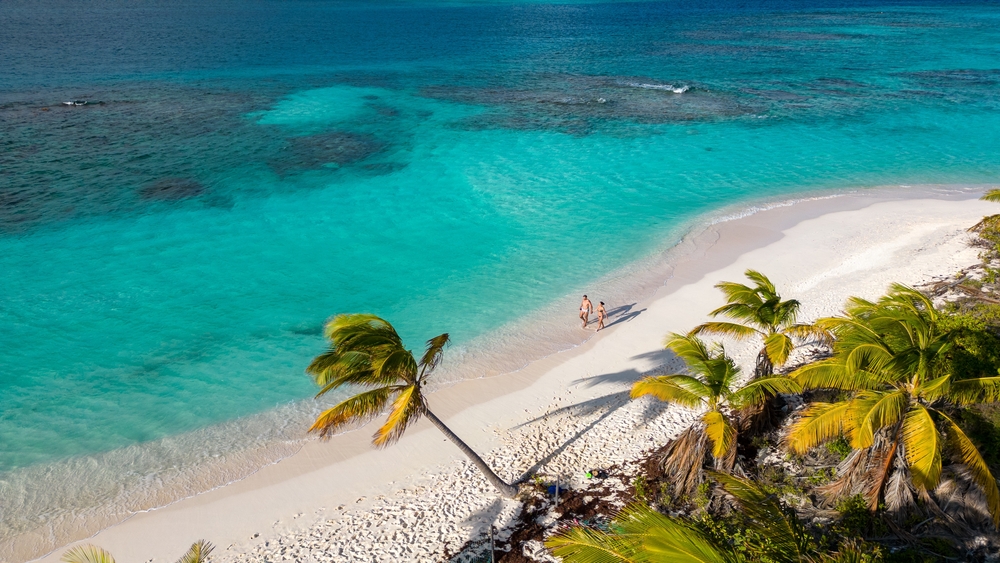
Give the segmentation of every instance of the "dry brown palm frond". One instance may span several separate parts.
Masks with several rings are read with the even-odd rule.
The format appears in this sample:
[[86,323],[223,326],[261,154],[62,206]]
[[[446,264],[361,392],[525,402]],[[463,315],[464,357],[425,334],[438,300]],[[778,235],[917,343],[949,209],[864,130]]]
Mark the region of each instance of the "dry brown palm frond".
[[947,513],[942,510],[934,498],[925,490],[917,490],[918,497],[925,508],[947,526],[952,533],[961,537],[966,537],[974,534],[973,530]]
[[973,480],[969,470],[964,465],[949,465],[944,470],[945,476],[932,494],[941,510],[949,516],[971,528],[986,528],[993,524],[986,498],[982,490]]
[[704,479],[703,467],[709,451],[709,441],[701,424],[693,424],[673,440],[668,446],[665,452],[662,465],[665,473],[674,484],[675,490],[681,494],[692,494]]
[[[903,444],[898,438],[900,425],[896,424],[895,428],[882,430],[875,435],[871,449],[873,453],[872,464],[866,477],[868,487],[865,493],[870,509],[874,511],[878,506],[884,489],[896,465],[897,457],[904,457]],[[891,436],[896,437],[896,439],[889,438]]]
[[746,406],[734,412],[735,424],[739,432],[757,435],[766,433],[776,428],[780,425],[782,414],[780,409],[773,399],[760,404]]
[[893,429],[883,429],[876,433],[871,447],[853,450],[838,466],[836,479],[828,484],[816,489],[825,497],[825,504],[829,506],[841,498],[857,494],[863,494],[873,510],[884,497],[889,513],[903,517],[915,506],[910,477],[901,442],[891,439]]
[[818,492],[824,496],[827,506],[831,505],[837,500],[843,497],[852,495],[867,490],[869,483],[869,475],[871,467],[876,463],[879,456],[874,446],[869,448],[854,450],[840,463],[837,469],[837,478],[829,483],[817,488]]
[[736,439],[734,437],[734,446],[729,449],[724,456],[713,459],[713,468],[717,471],[728,473],[732,473],[737,464],[736,465],[737,453],[737,447],[735,447],[735,443]]
[[885,485],[884,494],[887,512],[898,522],[902,523],[909,514],[917,508],[909,470],[903,455],[896,455],[891,473]]

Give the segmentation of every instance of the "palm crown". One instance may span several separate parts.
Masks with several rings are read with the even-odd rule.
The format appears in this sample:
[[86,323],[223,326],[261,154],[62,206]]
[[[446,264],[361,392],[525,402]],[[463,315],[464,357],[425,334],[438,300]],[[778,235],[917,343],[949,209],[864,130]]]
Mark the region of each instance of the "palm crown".
[[796,300],[782,300],[774,285],[766,276],[755,270],[746,270],[745,275],[754,285],[750,286],[733,282],[721,282],[715,286],[725,294],[727,304],[710,312],[713,317],[722,315],[738,322],[713,321],[704,323],[694,328],[689,334],[695,335],[704,333],[728,336],[740,340],[759,337],[764,344],[758,356],[754,377],[770,376],[775,366],[784,365],[794,347],[794,338],[823,337],[824,333],[811,324],[796,324],[800,303]]
[[694,409],[705,409],[698,424],[694,425],[674,441],[666,462],[668,472],[673,474],[678,486],[683,490],[692,489],[700,480],[703,444],[706,439],[711,443],[711,454],[718,468],[731,470],[735,457],[735,445],[738,432],[732,417],[732,410],[761,404],[777,393],[788,393],[801,391],[797,383],[784,376],[769,376],[756,379],[741,387],[738,386],[739,369],[720,344],[710,350],[697,336],[672,334],[667,337],[666,346],[685,362],[689,373],[645,377],[633,385],[631,392],[633,398],[649,395],[666,402]]
[[849,392],[849,398],[833,403],[813,403],[792,428],[786,440],[791,451],[801,453],[823,442],[845,435],[854,449],[832,491],[842,493],[864,486],[872,509],[884,498],[890,511],[905,508],[913,499],[904,479],[908,473],[915,488],[922,493],[935,489],[941,478],[943,453],[948,445],[984,492],[993,521],[1000,524],[1000,489],[977,448],[949,414],[955,408],[1000,399],[1000,377],[965,377],[949,371],[944,357],[955,345],[956,331],[941,329],[940,314],[926,296],[911,288],[894,283],[887,295],[875,302],[852,297],[843,316],[823,319],[817,322],[836,336],[832,358],[802,367],[792,375],[806,389],[830,389]]
[[316,397],[338,389],[360,390],[319,415],[310,429],[325,438],[345,426],[368,423],[388,409],[387,418],[373,436],[373,446],[385,447],[399,440],[407,428],[425,416],[467,455],[502,494],[511,497],[516,494],[517,488],[503,481],[479,456],[428,409],[422,390],[427,378],[439,364],[450,336],[445,332],[427,341],[425,351],[419,361],[406,348],[393,326],[382,318],[369,314],[336,315],[325,327],[325,335],[331,343],[328,351],[316,357],[306,369],[321,388]]

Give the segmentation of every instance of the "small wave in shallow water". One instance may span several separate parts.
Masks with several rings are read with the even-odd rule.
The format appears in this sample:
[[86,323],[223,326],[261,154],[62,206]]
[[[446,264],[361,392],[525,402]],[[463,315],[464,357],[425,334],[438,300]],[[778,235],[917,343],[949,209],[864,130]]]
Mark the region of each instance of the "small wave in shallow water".
[[657,84],[633,82],[625,82],[624,85],[635,88],[651,90],[657,90],[668,91],[677,94],[682,94],[690,90],[690,86],[686,85],[679,86],[675,86],[672,84]]

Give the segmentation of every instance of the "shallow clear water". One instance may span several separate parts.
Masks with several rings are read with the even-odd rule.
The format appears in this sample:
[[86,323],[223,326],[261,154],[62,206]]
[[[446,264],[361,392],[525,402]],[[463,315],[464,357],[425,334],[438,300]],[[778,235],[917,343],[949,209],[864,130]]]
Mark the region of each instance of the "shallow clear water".
[[[321,323],[336,312],[371,311],[390,318],[413,346],[441,331],[453,334],[456,356],[503,345],[511,322],[589,287],[590,281],[667,246],[691,218],[735,202],[850,186],[997,181],[1000,160],[1000,6],[776,1],[749,10],[742,2],[652,2],[631,4],[252,2],[71,2],[5,1],[0,14],[0,229],[0,531],[0,539],[50,522],[55,514],[128,512],[237,477],[271,457],[246,452],[301,435],[279,408],[315,391],[302,368],[322,348]],[[213,460],[227,468],[184,489],[177,480]],[[573,327],[572,303],[563,325]]]

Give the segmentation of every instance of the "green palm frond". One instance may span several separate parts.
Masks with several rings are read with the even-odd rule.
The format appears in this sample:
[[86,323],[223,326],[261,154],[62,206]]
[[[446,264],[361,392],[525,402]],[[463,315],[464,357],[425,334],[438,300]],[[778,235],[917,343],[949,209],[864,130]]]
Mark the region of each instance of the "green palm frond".
[[575,526],[555,534],[546,540],[546,545],[553,553],[564,561],[572,563],[643,563],[649,559],[641,555],[641,537],[627,536],[579,526]]
[[364,392],[348,398],[320,414],[310,428],[309,432],[319,432],[321,437],[326,438],[330,436],[338,430],[352,423],[364,424],[378,416],[384,409],[392,395],[406,388],[402,386],[387,386]]
[[910,470],[914,486],[920,490],[931,491],[939,484],[942,466],[940,436],[929,411],[921,405],[912,405],[907,413],[903,425],[903,438],[906,460]]
[[757,290],[746,285],[734,282],[720,282],[715,285],[716,288],[722,291],[725,296],[728,303],[736,303],[748,306],[756,309],[763,305],[766,299],[760,296]]
[[713,357],[707,345],[702,340],[690,335],[683,335],[675,333],[669,333],[664,342],[664,347],[672,351],[689,365],[693,365],[702,364]]
[[765,350],[767,355],[775,365],[782,365],[786,362],[794,347],[794,343],[790,337],[780,332],[776,332],[767,336],[764,341]]
[[733,302],[722,306],[709,312],[709,316],[715,317],[724,316],[738,321],[742,321],[748,323],[756,323],[757,315],[759,308],[763,305],[750,305],[738,302]]
[[738,409],[744,407],[761,405],[777,394],[802,393],[802,387],[795,381],[785,376],[779,375],[754,379],[732,394],[729,399],[733,407]]
[[1000,202],[1000,189],[991,189],[986,192],[980,199],[985,201],[996,202]]
[[393,345],[401,345],[401,340],[393,327],[387,321],[373,314],[340,314],[331,319],[325,326],[324,335],[337,346],[346,341],[359,338],[366,338],[368,343],[376,343],[369,338],[377,337],[385,339],[385,343]]
[[708,410],[702,417],[705,427],[704,431],[712,443],[712,454],[714,458],[721,459],[725,457],[735,445],[736,441],[737,433],[735,428],[727,417],[720,412],[715,410]]
[[213,545],[205,540],[199,540],[193,544],[189,549],[176,563],[205,563],[208,557],[215,549]]
[[62,556],[61,561],[68,563],[115,563],[115,560],[109,552],[101,548],[91,545],[85,545],[83,546],[78,546],[68,551]]
[[964,379],[951,381],[946,396],[948,400],[958,405],[969,405],[987,403],[992,403],[1000,401],[1000,376]]
[[845,366],[841,357],[835,357],[808,364],[794,371],[790,377],[800,384],[804,390],[827,389],[846,391],[873,390],[881,388],[884,382],[883,378],[879,374],[875,374],[864,371],[852,371]]
[[689,332],[689,335],[710,334],[729,337],[738,340],[743,340],[756,337],[762,337],[765,335],[756,329],[748,326],[727,322],[717,322],[716,321],[703,323],[696,327]]
[[418,386],[414,384],[406,387],[399,391],[393,403],[386,421],[373,437],[373,445],[377,447],[385,447],[394,443],[400,439],[407,428],[418,420],[424,409],[423,400]]
[[790,337],[802,340],[815,340],[828,345],[833,343],[833,335],[827,330],[815,324],[798,323],[800,324],[793,324],[783,329],[781,332]]
[[813,551],[812,537],[793,512],[784,507],[776,495],[749,479],[743,479],[717,472],[709,472],[737,502],[742,513],[753,521],[756,527],[766,532],[766,545],[756,546],[758,550],[764,552],[769,556],[769,560],[797,562],[808,561]]
[[908,396],[903,390],[886,393],[866,393],[852,401],[858,412],[853,416],[857,423],[857,429],[853,437],[852,446],[858,449],[869,448],[873,443],[875,433],[880,429],[897,424],[906,415],[909,404]]
[[689,335],[672,334],[667,337],[666,347],[672,351],[686,363],[689,370],[706,385],[714,389],[713,394],[719,394],[722,388],[728,387],[738,374],[739,370],[734,361],[726,355],[724,349],[720,346],[715,346],[712,350],[699,338]]
[[558,533],[546,540],[546,544],[554,554],[568,563],[653,563],[661,561],[669,561],[679,563],[736,563],[734,555],[721,546],[717,546],[692,524],[659,513],[644,505],[634,504],[628,506],[613,519],[609,526],[611,533],[582,527],[573,527]]
[[770,279],[758,271],[751,269],[749,269],[744,272],[745,276],[756,285],[756,290],[765,294],[773,296],[777,294],[776,289]]
[[331,349],[313,359],[306,371],[313,376],[314,380],[322,389],[317,393],[317,397],[331,390],[348,385],[376,385],[384,383],[374,380],[371,365],[371,354],[363,352],[335,350]]
[[689,408],[697,408],[703,405],[713,392],[702,383],[691,376],[679,375],[653,376],[644,378],[633,384],[630,394],[632,399],[644,396],[651,396],[668,403],[673,403]]
[[923,382],[916,390],[918,396],[929,404],[933,403],[940,399],[947,399],[954,402],[954,400],[949,398],[950,394],[951,385],[953,378],[951,374],[946,374]]
[[993,522],[996,527],[1000,528],[1000,489],[988,466],[975,445],[955,422],[945,414],[937,412],[947,426],[947,436],[957,453],[962,464],[968,468],[974,481],[984,493]]
[[438,366],[443,357],[444,347],[449,343],[450,338],[448,333],[444,333],[433,338],[427,341],[425,352],[420,361],[420,365],[423,367],[422,375],[429,373]]
[[787,448],[794,453],[802,454],[814,447],[852,432],[854,423],[850,416],[852,407],[851,401],[843,401],[834,403],[814,403],[805,409],[799,420],[795,422],[786,438]]

